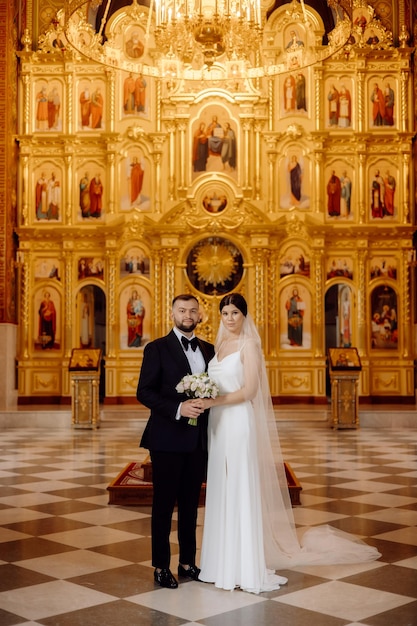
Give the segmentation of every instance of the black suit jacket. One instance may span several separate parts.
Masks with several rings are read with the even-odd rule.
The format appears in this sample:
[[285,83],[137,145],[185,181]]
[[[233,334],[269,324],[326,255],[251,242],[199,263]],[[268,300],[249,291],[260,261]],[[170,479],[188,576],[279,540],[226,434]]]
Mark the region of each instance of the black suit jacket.
[[[195,450],[199,445],[207,450],[207,429],[208,411],[200,415],[197,421],[197,426],[188,425],[188,418],[182,417],[176,421],[176,416],[179,403],[187,399],[187,395],[178,393],[175,388],[183,376],[191,372],[189,362],[179,341],[173,330],[164,337],[155,340],[146,345],[144,349],[144,356],[137,389],[137,400],[151,410],[150,416],[139,446],[155,451],[188,452]],[[198,339],[200,349],[204,357],[206,366],[214,355],[214,346],[208,342]]]

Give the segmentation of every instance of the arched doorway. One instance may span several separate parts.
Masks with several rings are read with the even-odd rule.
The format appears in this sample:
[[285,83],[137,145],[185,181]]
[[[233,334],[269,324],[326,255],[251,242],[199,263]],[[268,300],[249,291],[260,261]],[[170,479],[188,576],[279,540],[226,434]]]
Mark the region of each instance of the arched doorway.
[[[351,287],[345,283],[336,283],[331,286],[326,293],[325,298],[325,346],[327,355],[329,348],[348,347],[352,347],[352,324],[353,318],[352,313],[353,297]],[[327,365],[326,374],[326,395],[330,396],[331,390],[329,368]]]
[[106,344],[106,298],[102,289],[96,285],[93,284],[83,285],[78,295],[77,304],[77,347],[88,348],[99,348],[102,352],[99,393],[100,403],[105,399],[105,366]]

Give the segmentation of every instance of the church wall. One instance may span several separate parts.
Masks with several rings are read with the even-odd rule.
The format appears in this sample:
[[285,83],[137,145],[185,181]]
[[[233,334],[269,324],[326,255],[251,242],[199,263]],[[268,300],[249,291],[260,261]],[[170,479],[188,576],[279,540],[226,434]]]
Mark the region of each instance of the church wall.
[[14,141],[16,130],[16,115],[17,65],[14,51],[17,32],[13,19],[14,15],[10,2],[1,1],[0,8],[0,101],[2,105],[0,119],[0,296],[0,344],[2,348],[0,388],[0,409],[14,408],[17,402],[16,379],[16,348],[17,318],[18,314],[16,296],[17,288],[15,267],[16,245],[14,234],[17,216],[16,192],[17,180],[17,153]]
[[327,348],[357,348],[362,364],[358,391],[362,400],[414,400],[413,302],[410,264],[415,217],[412,148],[414,133],[411,52],[405,39],[394,47],[389,31],[375,21],[381,45],[367,44],[361,34],[334,58],[285,75],[255,80],[216,76],[191,84],[112,69],[79,58],[64,47],[56,47],[57,30],[51,27],[34,52],[28,44],[20,53],[19,106],[18,270],[21,319],[18,342],[19,402],[69,401],[71,390],[68,365],[73,348],[100,347],[105,357],[105,402],[133,402],[144,345],[170,329],[170,303],[175,294],[186,291],[197,295],[202,306],[199,335],[213,342],[219,321],[218,304],[223,294],[236,289],[246,296],[263,341],[273,398],[278,402],[306,401],[325,402],[328,394]]

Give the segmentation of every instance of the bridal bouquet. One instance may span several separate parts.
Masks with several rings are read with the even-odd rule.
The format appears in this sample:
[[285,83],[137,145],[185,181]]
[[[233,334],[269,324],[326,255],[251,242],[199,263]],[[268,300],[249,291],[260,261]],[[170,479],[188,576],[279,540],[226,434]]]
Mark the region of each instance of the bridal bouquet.
[[[220,392],[217,384],[212,381],[206,372],[198,374],[188,374],[183,377],[176,387],[176,391],[180,393],[185,393],[190,398],[216,398]],[[188,421],[189,424],[194,426],[197,425],[197,419],[191,417]]]

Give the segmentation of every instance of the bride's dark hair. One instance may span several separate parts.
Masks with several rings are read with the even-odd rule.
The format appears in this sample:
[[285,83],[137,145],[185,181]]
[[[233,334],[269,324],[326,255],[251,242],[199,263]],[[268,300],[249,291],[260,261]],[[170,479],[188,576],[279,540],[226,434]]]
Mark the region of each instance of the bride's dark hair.
[[245,299],[241,294],[237,293],[230,293],[223,297],[220,303],[219,307],[220,313],[224,307],[228,305],[233,305],[240,310],[245,317],[247,316],[248,308],[247,303]]

